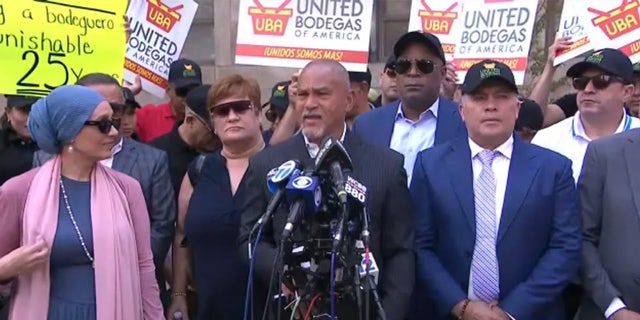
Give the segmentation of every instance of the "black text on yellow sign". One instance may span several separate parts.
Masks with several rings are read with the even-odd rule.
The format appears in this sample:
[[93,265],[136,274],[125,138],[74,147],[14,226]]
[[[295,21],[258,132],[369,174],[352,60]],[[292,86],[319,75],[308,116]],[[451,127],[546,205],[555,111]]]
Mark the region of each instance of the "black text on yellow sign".
[[94,1],[74,0],[0,0],[0,69],[4,71],[0,81],[0,94],[18,94],[32,96],[44,96],[57,87],[74,83],[85,75],[93,73],[105,73],[120,80],[122,76],[126,43],[123,23],[127,0]]

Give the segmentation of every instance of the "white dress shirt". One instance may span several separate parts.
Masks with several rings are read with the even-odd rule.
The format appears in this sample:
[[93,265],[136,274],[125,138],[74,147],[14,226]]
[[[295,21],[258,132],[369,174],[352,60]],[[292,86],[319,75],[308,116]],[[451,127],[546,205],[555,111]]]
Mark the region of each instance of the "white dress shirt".
[[[492,163],[492,168],[496,182],[496,195],[495,202],[496,224],[496,238],[499,227],[507,184],[508,173],[513,149],[513,144],[514,140],[512,135],[508,140],[494,150],[499,153]],[[473,177],[474,185],[481,172],[483,165],[481,161],[477,156],[481,151],[485,150],[474,142],[470,137],[469,139],[469,144],[471,152],[471,156]],[[468,294],[468,298],[472,300],[478,300],[473,291],[473,277],[472,272],[470,272]]]
[[[587,147],[591,140],[586,133],[580,117],[579,110],[575,115],[540,131],[536,134],[531,143],[535,144],[559,153],[570,159],[572,163],[573,178],[576,183],[580,174]],[[618,133],[640,127],[640,119],[629,116],[625,114],[615,132]]]
[[123,138],[121,138],[118,144],[115,145],[112,149],[112,155],[111,157],[100,161],[101,164],[107,167],[112,168],[113,162],[115,155],[121,151],[122,150],[123,142]]
[[[303,132],[304,141],[308,151],[311,158],[315,158],[317,155],[320,149],[319,145],[310,142]],[[345,136],[347,126],[345,122],[342,135],[339,141],[343,144]]]
[[402,108],[402,102],[399,103],[392,135],[390,143],[390,148],[404,155],[404,168],[407,174],[407,181],[410,186],[410,184],[416,159],[418,153],[433,146],[435,141],[435,137],[439,104],[439,97],[429,109],[421,113],[417,121],[413,121],[405,117]]

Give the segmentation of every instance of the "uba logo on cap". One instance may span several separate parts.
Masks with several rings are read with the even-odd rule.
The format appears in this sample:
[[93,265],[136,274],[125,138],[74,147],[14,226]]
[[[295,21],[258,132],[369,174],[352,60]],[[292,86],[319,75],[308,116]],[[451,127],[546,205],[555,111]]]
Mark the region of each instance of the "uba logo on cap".
[[189,64],[185,64],[184,67],[183,73],[183,77],[197,77],[197,73],[196,72],[193,68],[193,66]]
[[498,67],[497,69],[495,63],[485,63],[482,70],[480,70],[480,78],[483,79],[496,76],[501,76],[501,71]]
[[597,64],[601,64],[603,60],[604,56],[602,55],[602,51],[598,51],[589,56],[585,61],[588,62]]
[[278,85],[280,86],[277,86],[275,91],[273,93],[273,97],[278,98],[282,98],[286,96],[286,90],[285,92],[286,86],[282,85]]

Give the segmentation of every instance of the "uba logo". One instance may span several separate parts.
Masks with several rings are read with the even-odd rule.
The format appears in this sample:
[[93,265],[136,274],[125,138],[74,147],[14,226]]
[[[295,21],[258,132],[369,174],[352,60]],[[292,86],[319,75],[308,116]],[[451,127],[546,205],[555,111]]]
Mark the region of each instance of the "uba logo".
[[284,35],[288,22],[294,11],[285,7],[292,1],[290,0],[286,0],[277,7],[264,7],[260,2],[260,0],[253,0],[255,6],[249,8],[249,12],[248,12],[252,19],[253,32],[257,35],[275,35],[280,36]]
[[154,25],[167,33],[171,31],[175,25],[181,18],[181,14],[176,12],[184,7],[183,5],[179,5],[175,7],[171,8],[168,7],[159,0],[147,0],[148,5],[147,8],[147,14],[146,18],[148,22]]
[[458,2],[453,3],[450,7],[443,11],[438,11],[432,10],[424,0],[420,3],[422,3],[424,10],[420,9],[418,13],[421,19],[422,31],[435,34],[446,35],[450,34],[452,25],[459,15],[454,11],[458,4]]

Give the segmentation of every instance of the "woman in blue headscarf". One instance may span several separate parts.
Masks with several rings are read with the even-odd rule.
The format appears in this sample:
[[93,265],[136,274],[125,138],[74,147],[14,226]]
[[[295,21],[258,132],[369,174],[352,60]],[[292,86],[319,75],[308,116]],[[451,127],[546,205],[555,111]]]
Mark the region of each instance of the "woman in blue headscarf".
[[17,289],[11,303],[10,319],[51,320],[148,320],[164,319],[154,272],[150,242],[150,227],[146,208],[140,185],[132,178],[100,165],[98,161],[111,157],[111,150],[116,143],[118,123],[112,119],[112,109],[99,93],[89,88],[80,86],[63,86],[51,92],[50,96],[39,100],[33,105],[28,122],[28,127],[33,139],[41,149],[56,156],[42,166],[12,179],[0,187],[0,287],[16,282]]

